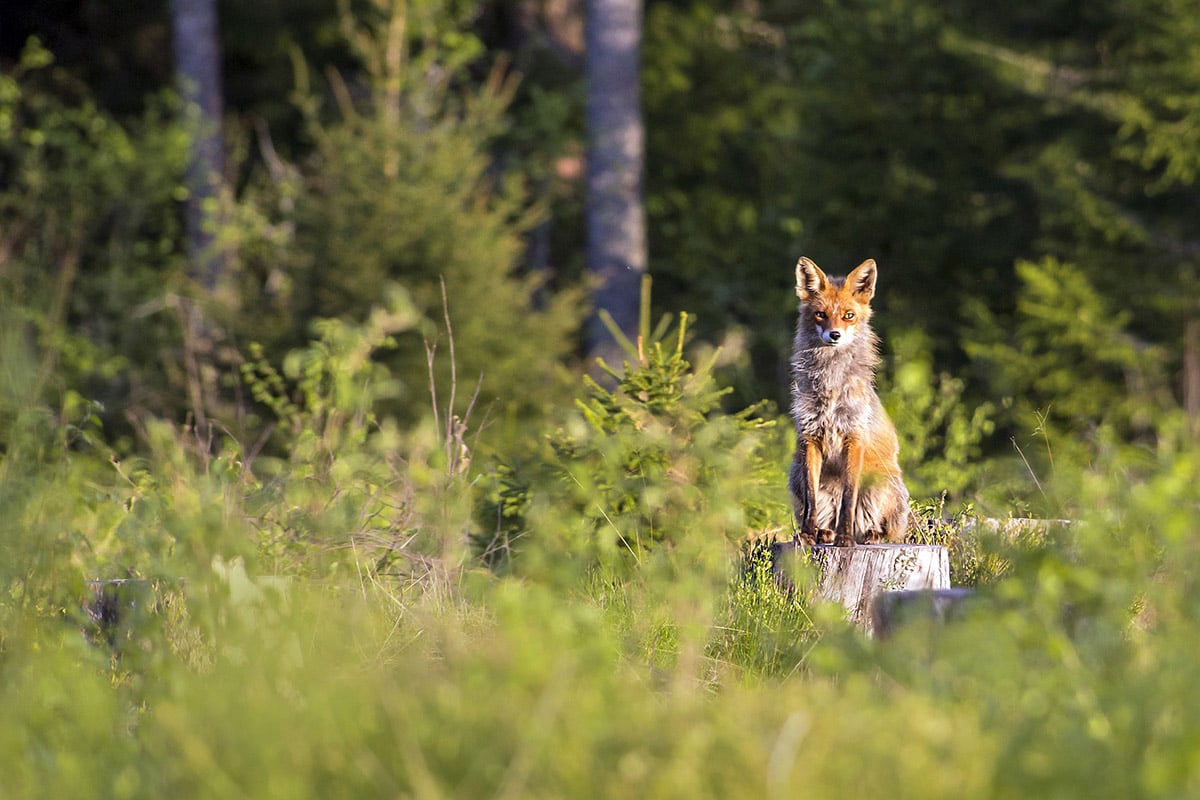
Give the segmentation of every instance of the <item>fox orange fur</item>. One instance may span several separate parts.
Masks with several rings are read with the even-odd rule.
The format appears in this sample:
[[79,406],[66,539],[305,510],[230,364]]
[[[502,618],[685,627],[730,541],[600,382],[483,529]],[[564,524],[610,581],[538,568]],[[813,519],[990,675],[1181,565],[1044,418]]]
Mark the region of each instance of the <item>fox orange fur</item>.
[[800,258],[796,267],[796,292],[800,300],[792,363],[791,408],[797,432],[796,452],[789,479],[800,539],[803,543],[851,546],[857,543],[904,540],[910,519],[909,498],[898,462],[897,434],[875,391],[875,372],[879,359],[877,337],[870,327],[871,301],[875,293],[877,270],[874,260],[866,260],[844,277],[828,277],[812,260]]

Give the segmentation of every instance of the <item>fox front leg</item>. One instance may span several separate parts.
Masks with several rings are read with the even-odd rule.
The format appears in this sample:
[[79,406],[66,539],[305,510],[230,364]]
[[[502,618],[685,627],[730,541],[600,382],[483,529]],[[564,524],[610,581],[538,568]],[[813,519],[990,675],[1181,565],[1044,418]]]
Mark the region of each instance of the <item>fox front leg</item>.
[[840,508],[836,528],[835,546],[843,547],[854,546],[856,542],[854,526],[857,514],[865,451],[861,442],[853,438],[846,440],[845,451],[845,470]]
[[806,545],[829,544],[834,538],[832,531],[818,528],[817,514],[819,482],[822,464],[822,454],[819,442],[801,434],[797,439],[796,452],[790,475],[790,486],[797,523],[799,530],[798,539]]
[[804,442],[800,441],[791,468],[789,478],[789,485],[797,528],[796,541],[811,547],[816,544],[815,527],[813,520],[815,510],[810,486],[808,482],[808,472],[803,447]]

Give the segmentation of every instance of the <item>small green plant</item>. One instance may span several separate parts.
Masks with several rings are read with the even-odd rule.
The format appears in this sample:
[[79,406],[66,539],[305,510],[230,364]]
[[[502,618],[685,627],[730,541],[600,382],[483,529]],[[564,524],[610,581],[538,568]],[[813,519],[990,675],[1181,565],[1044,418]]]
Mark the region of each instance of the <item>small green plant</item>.
[[951,585],[958,587],[978,587],[996,582],[1009,571],[1010,561],[999,552],[995,537],[979,528],[975,507],[969,503],[964,504],[952,516],[946,513],[946,499],[944,495],[940,500],[914,504],[922,523],[910,536],[910,541],[917,544],[931,544],[945,546],[949,551]]

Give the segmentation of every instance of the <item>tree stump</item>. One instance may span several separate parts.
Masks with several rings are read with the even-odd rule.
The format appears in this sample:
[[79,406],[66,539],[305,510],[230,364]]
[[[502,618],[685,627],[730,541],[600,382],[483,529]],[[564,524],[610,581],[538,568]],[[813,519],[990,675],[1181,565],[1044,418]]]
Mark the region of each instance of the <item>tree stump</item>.
[[89,628],[85,633],[95,642],[103,641],[114,648],[127,634],[132,620],[153,612],[158,600],[154,582],[143,579],[115,579],[111,580],[92,580],[87,582],[88,592],[84,599],[83,608],[88,620]]
[[883,592],[878,595],[873,605],[872,627],[874,636],[884,640],[901,624],[914,619],[924,619],[939,623],[961,616],[963,607],[977,594],[973,588],[950,588]]
[[950,585],[949,556],[946,548],[938,545],[871,544],[848,547],[816,546],[811,548],[792,542],[780,542],[772,546],[773,569],[776,579],[784,585],[790,585],[789,566],[799,557],[807,553],[817,568],[815,595],[823,599],[838,603],[846,609],[849,620],[870,635],[875,635],[875,622],[872,611],[875,600],[882,592],[949,589]]

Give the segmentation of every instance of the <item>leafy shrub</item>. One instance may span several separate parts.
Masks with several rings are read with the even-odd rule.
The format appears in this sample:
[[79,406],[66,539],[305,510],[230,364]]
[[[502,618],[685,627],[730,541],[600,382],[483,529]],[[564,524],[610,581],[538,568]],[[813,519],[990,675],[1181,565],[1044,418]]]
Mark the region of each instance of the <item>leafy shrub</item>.
[[983,457],[983,445],[994,429],[995,406],[990,401],[972,405],[965,390],[965,381],[944,372],[935,373],[929,339],[922,331],[912,330],[889,337],[895,365],[890,382],[881,380],[880,394],[897,429],[904,479],[914,497],[945,497],[958,502],[978,490],[988,467]]
[[413,580],[457,568],[464,556],[469,513],[455,510],[469,508],[467,476],[471,456],[465,439],[466,421],[447,408],[434,408],[435,417],[405,427],[378,410],[382,402],[406,390],[406,385],[386,365],[386,353],[423,319],[406,291],[393,285],[363,323],[352,324],[336,319],[318,321],[313,342],[286,355],[280,372],[263,356],[243,366],[243,374],[256,400],[273,414],[282,456],[259,456],[242,474],[248,482],[246,501],[250,522],[257,529],[260,552],[273,572],[294,573],[325,563],[325,568],[351,566],[372,579],[389,576]]
[[484,529],[480,542],[487,553],[513,550],[532,560],[548,558],[616,566],[638,564],[655,552],[677,551],[699,559],[724,561],[727,545],[751,534],[783,529],[791,512],[787,511],[784,444],[776,420],[763,417],[761,405],[730,416],[720,411],[721,390],[711,375],[712,362],[694,369],[684,355],[688,316],[682,315],[670,346],[664,348],[666,325],[632,351],[622,374],[605,366],[612,388],[585,377],[586,393],[545,440],[534,463],[501,465],[493,472],[491,489],[480,516]]
[[[87,90],[53,66],[53,56],[35,39],[29,40],[19,65],[0,75],[0,261],[5,265],[0,280],[0,313],[17,316],[34,332],[47,361],[37,384],[50,393],[73,391],[103,402],[108,409],[131,402],[163,408],[179,408],[168,396],[166,372],[177,362],[178,325],[163,294],[185,294],[178,214],[188,139],[181,125],[173,121],[177,103],[171,95],[151,98],[141,119],[122,122],[97,107]],[[121,419],[104,412],[110,424]]]

